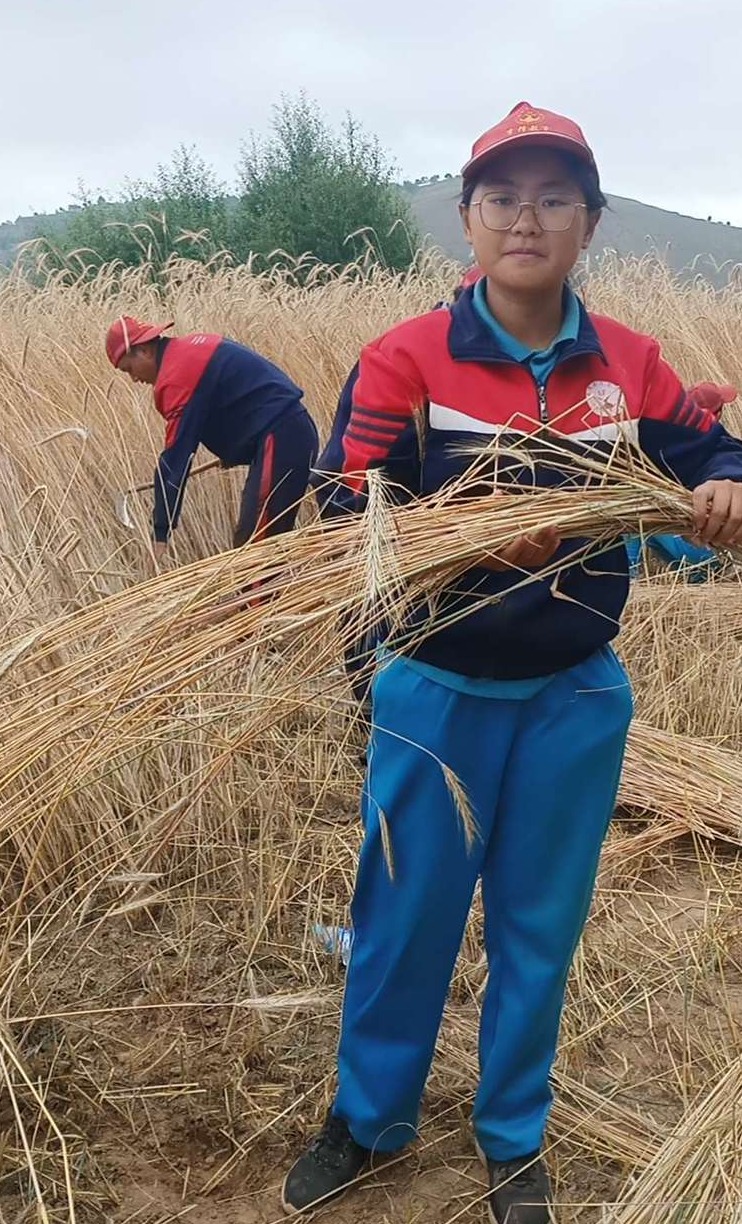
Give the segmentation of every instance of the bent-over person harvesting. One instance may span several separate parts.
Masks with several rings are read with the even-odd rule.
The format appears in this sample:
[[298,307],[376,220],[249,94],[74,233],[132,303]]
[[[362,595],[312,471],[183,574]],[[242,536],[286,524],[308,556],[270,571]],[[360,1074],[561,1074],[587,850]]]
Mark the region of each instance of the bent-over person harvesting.
[[155,408],[166,421],[165,448],[159,458],[154,479],[153,535],[156,560],[164,556],[170,536],[178,523],[188,474],[198,446],[203,445],[220,459],[224,467],[250,465],[233,534],[233,547],[239,547],[252,538],[261,538],[291,530],[318,450],[317,428],[303,403],[302,392],[280,368],[250,348],[216,334],[196,333],[170,338],[163,336],[173,323],[151,324],[123,315],[109,327],[105,348],[112,365],[135,381],[153,385]]
[[[419,612],[420,635],[403,632],[383,648],[372,685],[372,723],[362,801],[364,835],[352,904],[354,939],[345,985],[334,1100],[323,1127],[289,1171],[283,1186],[283,1206],[289,1214],[316,1208],[349,1188],[379,1154],[400,1151],[416,1137],[420,1105],[448,990],[477,882],[481,880],[488,975],[480,1019],[478,1083],[472,1117],[474,1140],[487,1172],[489,1215],[498,1224],[548,1224],[551,1192],[542,1146],[551,1101],[550,1080],[570,964],[590,907],[601,848],[613,812],[632,707],[630,682],[612,647],[630,585],[623,541],[560,540],[553,529],[513,540],[499,555],[489,554]],[[624,431],[664,473],[692,489],[696,536],[714,547],[742,539],[742,443],[728,434],[712,413],[692,402],[653,338],[586,310],[567,280],[593,235],[605,203],[593,154],[576,122],[523,102],[477,140],[463,171],[462,223],[482,275],[451,307],[402,322],[363,349],[343,444],[343,480],[359,495],[370,467],[384,467],[416,414],[422,412],[417,495],[434,494],[477,460],[471,443],[498,441],[498,487],[557,488],[590,480],[570,453],[608,454]],[[469,844],[444,772],[455,774],[468,796],[478,833]],[[538,438],[561,440],[563,457]]]

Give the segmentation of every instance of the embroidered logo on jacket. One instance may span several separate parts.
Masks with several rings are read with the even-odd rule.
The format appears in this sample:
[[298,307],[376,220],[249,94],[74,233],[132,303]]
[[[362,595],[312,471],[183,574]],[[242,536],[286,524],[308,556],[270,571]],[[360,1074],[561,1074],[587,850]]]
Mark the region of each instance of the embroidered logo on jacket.
[[625,419],[628,415],[625,397],[621,387],[614,383],[603,381],[593,381],[588,385],[585,396],[588,407],[599,417],[614,420]]

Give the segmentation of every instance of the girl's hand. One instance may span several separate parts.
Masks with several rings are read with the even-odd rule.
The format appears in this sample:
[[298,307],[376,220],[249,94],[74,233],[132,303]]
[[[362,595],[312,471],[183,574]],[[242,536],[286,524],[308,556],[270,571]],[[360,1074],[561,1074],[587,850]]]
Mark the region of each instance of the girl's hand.
[[718,547],[722,547],[742,543],[742,483],[729,480],[708,480],[693,491],[693,509],[697,537],[705,543]]
[[539,569],[548,563],[562,542],[561,538],[553,528],[547,528],[530,536],[524,535],[516,538],[496,556],[487,554],[476,563],[482,567],[495,572],[503,572],[512,568],[521,569]]

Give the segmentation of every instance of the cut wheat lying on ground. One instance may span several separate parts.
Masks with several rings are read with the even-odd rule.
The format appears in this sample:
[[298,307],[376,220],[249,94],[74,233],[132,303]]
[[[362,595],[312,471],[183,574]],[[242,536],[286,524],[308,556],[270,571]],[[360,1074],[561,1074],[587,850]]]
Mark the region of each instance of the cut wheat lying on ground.
[[[364,340],[448,293],[456,273],[431,261],[404,278],[356,271],[310,280],[174,262],[163,280],[110,270],[91,285],[13,278],[0,286],[0,459],[4,488],[0,504],[0,757],[3,859],[0,1219],[264,1224],[277,1219],[281,1171],[330,1101],[342,967],[314,941],[314,924],[345,924],[358,844],[359,736],[341,668],[337,613],[385,594],[392,601],[441,579],[423,548],[423,525],[440,541],[436,560],[454,567],[544,510],[538,499],[503,499],[487,518],[472,505],[394,515],[377,505],[375,536],[386,545],[369,555],[370,521],[324,535],[312,522],[282,543],[215,557],[228,542],[234,476],[209,472],[190,486],[178,540],[180,567],[152,579],[146,545],[147,494],[132,499],[133,533],[115,518],[116,493],[148,479],[157,448],[145,399],[109,375],[101,343],[105,323],[123,311],[172,313],[180,330],[206,326],[251,344],[287,368],[325,429],[342,380]],[[738,1090],[742,987],[742,769],[742,593],[732,564],[721,579],[697,588],[663,575],[635,587],[618,644],[636,684],[637,710],[617,816],[605,851],[598,894],[571,980],[555,1086],[549,1155],[564,1220],[649,1224],[732,1220],[742,1176],[738,1117],[728,1104]],[[467,1114],[476,1077],[476,1010],[485,979],[478,903],[460,955],[416,1145],[403,1160],[372,1172],[359,1196],[326,1212],[327,1221],[484,1220],[484,1180],[474,1157]],[[742,382],[742,305],[737,291],[675,285],[659,265],[607,263],[583,286],[590,305],[660,334],[669,358],[689,378]],[[687,523],[687,498],[643,472],[624,473],[617,458],[611,483],[548,512],[601,531]],[[258,575],[273,598],[248,608],[229,603],[230,594]]]

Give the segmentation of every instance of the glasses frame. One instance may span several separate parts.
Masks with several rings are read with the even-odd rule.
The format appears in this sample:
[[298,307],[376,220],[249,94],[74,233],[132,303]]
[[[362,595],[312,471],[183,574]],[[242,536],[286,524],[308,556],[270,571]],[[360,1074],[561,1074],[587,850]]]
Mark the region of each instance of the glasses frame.
[[568,224],[557,229],[551,229],[542,223],[539,213],[540,200],[532,201],[518,201],[518,207],[516,215],[511,223],[506,226],[500,227],[488,225],[483,216],[482,205],[486,202],[487,198],[498,193],[490,192],[484,194],[480,200],[474,202],[471,206],[479,209],[479,214],[482,225],[491,232],[504,233],[513,229],[520,219],[523,209],[528,207],[532,210],[536,223],[543,232],[554,233],[563,233],[568,231],[573,225],[578,209],[589,211],[588,206],[582,202],[570,201],[573,212]]

